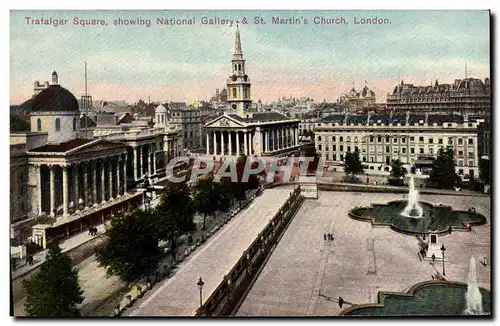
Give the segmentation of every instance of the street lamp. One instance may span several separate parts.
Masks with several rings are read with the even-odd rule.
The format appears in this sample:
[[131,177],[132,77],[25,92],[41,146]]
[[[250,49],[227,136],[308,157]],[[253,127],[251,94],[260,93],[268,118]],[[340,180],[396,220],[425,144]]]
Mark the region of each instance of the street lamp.
[[441,247],[442,248],[440,248],[442,252],[443,268],[443,276],[445,276],[445,264],[444,262],[445,258],[444,254],[446,250],[445,246],[444,245],[443,243]]
[[204,282],[203,282],[201,277],[200,277],[198,282],[197,283],[198,289],[199,287],[200,297],[200,309],[202,306],[202,291],[204,284]]
[[422,221],[422,228],[423,240],[426,240],[426,235],[425,220],[426,216],[424,213]]

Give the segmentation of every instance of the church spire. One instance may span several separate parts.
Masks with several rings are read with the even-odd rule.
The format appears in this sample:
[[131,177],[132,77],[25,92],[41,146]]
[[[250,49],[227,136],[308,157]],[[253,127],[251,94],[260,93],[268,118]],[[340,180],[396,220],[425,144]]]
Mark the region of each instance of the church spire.
[[233,56],[233,60],[243,59],[242,58],[243,56],[241,43],[239,30],[238,21],[237,23],[237,28],[235,38],[235,42]]

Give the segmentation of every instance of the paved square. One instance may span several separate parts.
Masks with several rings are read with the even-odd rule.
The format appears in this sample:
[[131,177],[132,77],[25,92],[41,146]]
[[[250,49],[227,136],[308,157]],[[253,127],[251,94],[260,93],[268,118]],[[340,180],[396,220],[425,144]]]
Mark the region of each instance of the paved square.
[[[378,291],[405,291],[415,283],[430,279],[437,269],[440,273],[443,265],[436,263],[435,267],[427,261],[421,261],[418,256],[418,239],[414,236],[400,234],[386,227],[373,228],[369,222],[356,221],[348,217],[348,211],[355,206],[364,206],[373,203],[384,203],[397,199],[402,199],[402,195],[378,193],[320,192],[319,199],[306,200],[287,230],[237,313],[238,316],[326,316],[337,315],[341,310],[336,302],[329,301],[326,297],[337,298],[341,295],[345,301],[357,304],[376,302]],[[446,276],[448,280],[466,282],[470,257],[475,255],[477,262],[486,256],[490,262],[490,197],[482,197],[439,195],[421,195],[419,200],[450,205],[455,209],[466,210],[473,206],[488,219],[487,225],[473,228],[473,232],[454,232],[450,235],[440,236],[439,241],[445,244],[447,249]],[[490,289],[490,265],[484,267],[478,263],[477,270],[479,286]],[[335,241],[324,241],[324,233],[334,233]]]

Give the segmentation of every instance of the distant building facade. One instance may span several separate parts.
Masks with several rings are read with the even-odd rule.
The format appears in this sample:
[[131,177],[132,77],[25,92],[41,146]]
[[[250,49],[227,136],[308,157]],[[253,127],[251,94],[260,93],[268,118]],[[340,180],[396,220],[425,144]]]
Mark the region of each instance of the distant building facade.
[[353,87],[349,93],[344,94],[339,97],[338,102],[341,106],[345,108],[347,112],[354,112],[365,108],[374,106],[376,102],[376,98],[375,94],[372,90],[367,87],[366,82],[365,85],[361,92],[359,92]]
[[471,78],[455,79],[454,84],[441,84],[436,80],[433,86],[415,86],[412,84],[406,84],[401,80],[401,84],[396,86],[391,94],[387,94],[387,108],[395,112],[404,112],[408,111],[417,113],[421,112],[438,113],[447,113],[456,112],[462,114],[471,114],[476,115],[489,116],[491,109],[491,97],[490,82],[489,78],[485,78],[484,83],[481,79]]
[[443,115],[398,115],[394,116],[384,115],[365,116],[353,115],[338,115],[328,117],[316,123],[314,128],[316,148],[326,162],[341,171],[346,153],[358,150],[360,154],[360,159],[366,167],[365,172],[382,171],[390,171],[390,164],[393,159],[399,159],[409,171],[425,161],[430,157],[435,157],[441,147],[451,146],[455,153],[456,165],[456,172],[463,178],[469,176],[477,178],[479,157],[478,142],[478,121],[464,121],[463,116]]

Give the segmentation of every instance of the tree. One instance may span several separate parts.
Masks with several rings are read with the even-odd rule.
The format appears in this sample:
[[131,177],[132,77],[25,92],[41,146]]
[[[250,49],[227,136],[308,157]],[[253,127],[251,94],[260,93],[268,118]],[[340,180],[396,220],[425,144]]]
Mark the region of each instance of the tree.
[[58,244],[52,244],[49,249],[46,260],[41,266],[40,272],[23,282],[27,294],[26,298],[25,309],[26,313],[30,316],[41,317],[75,317],[80,315],[76,305],[82,303],[84,299],[83,292],[80,288],[78,281],[78,273],[72,266],[71,258],[62,253]]
[[158,245],[158,234],[155,217],[150,209],[146,211],[138,209],[121,216],[113,218],[110,225],[107,229],[105,234],[108,240],[96,248],[96,257],[100,266],[107,268],[107,275],[117,275],[126,282],[131,282],[143,275],[151,273],[157,266],[162,256],[162,252]]
[[206,216],[215,212],[218,208],[219,194],[213,181],[211,177],[205,176],[200,179],[194,190],[194,194],[193,198],[196,211],[203,216],[203,230],[207,229],[206,228]]
[[353,182],[356,174],[364,173],[364,169],[360,160],[359,155],[359,150],[356,148],[354,152],[347,152],[345,156],[344,163],[344,171],[347,175],[351,174]]
[[176,246],[175,239],[181,235],[195,230],[196,226],[193,220],[195,212],[195,208],[191,196],[189,187],[185,182],[177,183],[168,182],[162,195],[159,203],[155,209],[156,225],[158,229],[158,233],[159,239],[170,241],[171,249],[174,256],[175,252],[174,250]]
[[441,147],[438,152],[437,157],[434,161],[432,170],[430,174],[429,181],[436,186],[440,188],[446,189],[450,189],[459,184],[461,179],[455,172],[455,163],[454,152],[452,147],[448,146],[447,148]]
[[390,177],[394,179],[399,179],[403,178],[406,175],[407,171],[405,167],[404,169],[402,162],[398,159],[393,159],[391,163],[391,168]]

